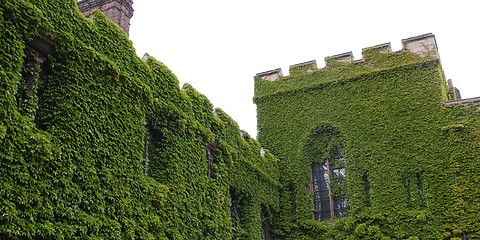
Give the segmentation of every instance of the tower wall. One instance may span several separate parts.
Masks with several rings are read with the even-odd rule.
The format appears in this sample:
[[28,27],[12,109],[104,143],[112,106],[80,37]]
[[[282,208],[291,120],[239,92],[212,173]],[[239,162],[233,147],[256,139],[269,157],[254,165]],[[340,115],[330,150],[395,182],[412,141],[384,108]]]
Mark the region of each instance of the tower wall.
[[130,20],[133,15],[134,10],[132,6],[133,4],[133,0],[83,0],[78,3],[79,8],[83,15],[90,18],[92,10],[97,9],[101,11],[110,19],[122,28],[128,35],[130,26]]
[[[284,237],[293,239],[306,235],[314,239],[348,238],[357,239],[367,239],[371,237],[366,229],[378,229],[376,238],[442,239],[447,229],[460,229],[446,234],[453,238],[478,238],[478,230],[461,226],[474,226],[466,212],[479,213],[478,205],[474,206],[472,199],[479,194],[471,192],[480,173],[471,164],[479,164],[475,142],[468,139],[478,139],[478,133],[476,106],[469,108],[463,105],[475,104],[477,99],[449,102],[447,85],[442,71],[435,38],[431,33],[402,40],[403,50],[392,52],[390,43],[364,48],[362,52],[363,59],[355,60],[350,52],[325,57],[325,68],[318,69],[315,60],[289,66],[289,75],[283,76],[280,68],[255,75],[255,100],[257,111],[258,140],[278,158],[281,180],[284,185],[280,200],[281,207],[278,219],[286,226]],[[456,208],[456,202],[467,203],[460,208]],[[453,185],[461,190],[452,194]],[[465,213],[457,214],[458,209],[465,209]]]

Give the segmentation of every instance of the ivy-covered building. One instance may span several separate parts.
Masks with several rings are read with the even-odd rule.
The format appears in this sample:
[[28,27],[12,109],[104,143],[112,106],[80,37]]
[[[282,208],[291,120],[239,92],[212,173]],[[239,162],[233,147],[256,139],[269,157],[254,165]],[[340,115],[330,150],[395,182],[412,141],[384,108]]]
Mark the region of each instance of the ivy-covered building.
[[402,40],[403,49],[393,53],[389,43],[363,49],[363,59],[354,61],[351,52],[325,58],[326,66],[322,69],[317,69],[315,60],[290,66],[290,76],[283,76],[281,69],[260,73],[255,76],[255,102],[257,106],[258,126],[258,140],[279,158],[281,190],[277,234],[292,239],[480,239],[480,177],[480,115],[479,106],[480,98],[461,100],[455,87],[446,84],[439,57],[435,38],[432,33]]
[[[151,57],[139,58],[126,34],[128,22],[120,28],[99,11],[90,11],[87,18],[82,15],[75,0],[0,0],[0,111],[0,239],[262,239],[270,235],[270,220],[278,208],[279,181],[277,159],[267,151],[261,151],[261,145],[244,131],[221,109],[214,109],[208,99],[187,84],[180,88],[178,79],[165,65]],[[125,19],[131,9],[131,1],[99,1],[91,6],[102,8],[115,19]]]
[[457,91],[445,83],[433,35],[426,35],[404,41],[405,50],[390,53],[389,44],[364,49],[364,60],[354,62],[350,53],[328,58],[326,69],[317,69],[314,62],[291,66],[290,76],[282,76],[278,69],[255,76],[255,100],[258,110],[259,141],[249,137],[222,109],[215,109],[206,97],[187,84],[180,88],[178,79],[164,64],[149,56],[139,59],[128,37],[129,20],[133,13],[132,0],[5,0],[0,0],[0,86],[0,239],[421,239],[480,238],[479,146],[480,138],[478,100],[459,100]]

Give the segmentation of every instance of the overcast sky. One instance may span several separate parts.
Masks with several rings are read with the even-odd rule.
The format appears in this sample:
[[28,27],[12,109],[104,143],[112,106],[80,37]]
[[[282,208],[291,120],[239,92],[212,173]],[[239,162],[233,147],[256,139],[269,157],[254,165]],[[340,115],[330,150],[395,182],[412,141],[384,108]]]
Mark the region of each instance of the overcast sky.
[[282,67],[284,75],[288,75],[288,65],[317,59],[318,68],[324,67],[324,57],[351,51],[356,59],[361,59],[361,49],[390,41],[394,51],[401,50],[401,39],[429,33],[435,34],[443,67],[447,78],[453,79],[455,86],[460,89],[463,98],[480,97],[480,78],[479,74],[480,38],[479,26],[480,18],[476,1],[459,0],[455,1],[405,0],[400,1],[344,0],[244,0],[240,1],[218,0],[133,0],[135,12],[131,22],[130,37],[140,57],[146,52],[164,63],[177,75],[181,84],[188,83],[208,97],[215,106],[223,109],[245,130],[256,137],[256,109],[252,101],[253,95],[253,76],[257,73]]

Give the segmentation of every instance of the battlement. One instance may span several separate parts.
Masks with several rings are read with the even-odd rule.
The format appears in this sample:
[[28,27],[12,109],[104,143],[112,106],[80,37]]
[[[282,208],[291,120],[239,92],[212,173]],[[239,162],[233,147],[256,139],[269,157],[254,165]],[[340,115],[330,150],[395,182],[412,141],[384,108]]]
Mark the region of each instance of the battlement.
[[331,56],[325,57],[326,60],[333,60],[341,62],[353,62],[353,54],[350,50],[350,52],[348,52]]
[[277,69],[272,70],[256,74],[256,76],[261,78],[265,80],[270,80],[272,81],[277,79],[281,77],[283,77],[282,69],[281,68],[277,68]]
[[366,48],[362,49],[362,54],[364,54],[369,51],[375,51],[384,53],[387,52],[392,52],[391,45],[391,43],[383,43],[385,44],[381,44]]
[[[439,59],[438,50],[434,34],[429,33],[422,35],[400,40],[402,43],[402,49],[399,51],[407,51],[422,57],[433,57]],[[368,55],[374,53],[392,53],[391,43],[385,43],[361,49],[362,50],[362,59],[354,60],[352,51],[344,53],[325,57],[325,68],[330,68],[336,63],[362,63],[368,60]],[[316,60],[310,61],[292,65],[289,68],[290,75],[304,74],[320,70],[317,66]],[[256,74],[256,77],[266,80],[273,81],[283,77],[282,70],[280,68],[273,70]]]
[[418,36],[405,39],[402,40],[402,43],[403,49],[407,50],[413,53],[415,53],[423,57],[427,56],[432,55],[438,58],[438,50],[436,42],[434,35],[430,33],[431,34],[426,34]]
[[303,72],[313,72],[313,71],[318,69],[317,65],[316,60],[312,60],[312,61],[305,62],[293,65],[292,64],[289,68],[290,75],[291,74],[298,72],[300,73]]

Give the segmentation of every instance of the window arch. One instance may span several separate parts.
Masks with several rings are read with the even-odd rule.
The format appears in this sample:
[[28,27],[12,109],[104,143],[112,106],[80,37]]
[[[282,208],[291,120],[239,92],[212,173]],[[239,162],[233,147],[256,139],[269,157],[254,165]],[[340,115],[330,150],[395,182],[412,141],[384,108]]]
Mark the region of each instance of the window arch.
[[307,153],[311,160],[311,184],[313,212],[313,219],[323,221],[338,218],[345,217],[348,209],[347,203],[346,184],[346,162],[343,150],[343,146],[339,132],[335,129],[331,127],[322,127],[312,135],[307,145]]

